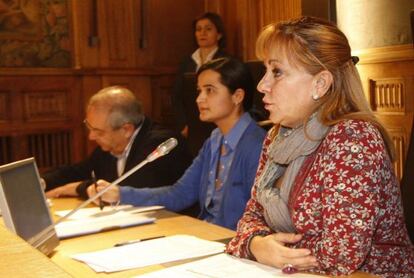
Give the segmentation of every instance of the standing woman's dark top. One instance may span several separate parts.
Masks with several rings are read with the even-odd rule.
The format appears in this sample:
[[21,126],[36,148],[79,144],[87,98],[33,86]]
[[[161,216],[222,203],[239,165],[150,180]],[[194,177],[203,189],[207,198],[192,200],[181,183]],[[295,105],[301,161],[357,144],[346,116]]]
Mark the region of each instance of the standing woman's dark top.
[[177,73],[172,95],[172,102],[177,128],[183,136],[188,138],[188,142],[193,156],[196,156],[204,141],[208,137],[215,126],[213,124],[201,122],[198,117],[198,111],[195,102],[197,94],[195,74],[200,66],[213,59],[230,56],[223,51],[225,44],[225,35],[223,23],[219,15],[211,12],[207,12],[197,18],[193,22],[193,27],[195,39],[198,47],[195,52],[183,59]]

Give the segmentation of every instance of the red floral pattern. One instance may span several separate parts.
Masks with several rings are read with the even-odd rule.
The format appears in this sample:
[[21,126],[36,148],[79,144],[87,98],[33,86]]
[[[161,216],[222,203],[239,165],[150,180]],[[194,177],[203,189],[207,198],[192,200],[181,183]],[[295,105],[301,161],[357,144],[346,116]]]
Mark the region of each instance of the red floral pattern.
[[[306,160],[293,186],[289,202],[292,220],[298,233],[303,234],[303,238],[294,247],[309,248],[320,264],[318,268],[311,271],[322,274],[337,275],[349,274],[357,270],[383,275],[385,277],[408,277],[414,273],[414,248],[408,237],[404,221],[399,184],[395,176],[380,133],[372,124],[358,120],[346,120],[332,127],[316,153]],[[274,232],[267,226],[263,216],[263,208],[256,200],[256,181],[252,191],[252,197],[249,201],[242,219],[238,223],[237,236],[227,245],[227,252],[235,256],[249,258],[248,243],[252,236],[258,234],[270,234]],[[273,138],[270,131],[264,143],[257,176],[262,171],[267,159],[267,149]]]

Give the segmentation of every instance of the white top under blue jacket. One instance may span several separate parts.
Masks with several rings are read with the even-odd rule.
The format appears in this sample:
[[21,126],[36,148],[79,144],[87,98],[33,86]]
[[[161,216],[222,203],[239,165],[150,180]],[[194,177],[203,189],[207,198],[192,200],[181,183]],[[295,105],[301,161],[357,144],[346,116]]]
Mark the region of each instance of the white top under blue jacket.
[[[126,186],[120,187],[120,199],[122,204],[130,204],[138,206],[161,205],[172,211],[180,211],[193,205],[198,201],[200,205],[200,213],[199,218],[235,230],[237,223],[244,211],[246,203],[249,199],[257,168],[262,145],[266,132],[255,123],[248,113],[244,113],[236,124],[224,138],[219,129],[215,129],[206,141],[191,165],[180,179],[174,185],[155,188],[134,188]],[[215,191],[214,184],[219,156],[220,142],[225,142],[228,152],[224,161],[229,167],[223,179],[223,185],[220,191]],[[212,207],[212,200],[216,201]]]

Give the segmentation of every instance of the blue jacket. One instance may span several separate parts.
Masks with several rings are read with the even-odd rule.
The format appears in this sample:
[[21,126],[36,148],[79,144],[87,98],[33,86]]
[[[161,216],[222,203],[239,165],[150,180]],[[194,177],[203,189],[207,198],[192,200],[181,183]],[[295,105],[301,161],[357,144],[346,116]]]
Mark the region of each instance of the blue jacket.
[[[183,176],[172,186],[167,186],[156,188],[135,188],[124,186],[120,188],[120,193],[121,203],[140,206],[157,205],[163,205],[168,209],[174,211],[179,211],[190,206],[199,201],[201,211],[199,216],[202,220],[205,217],[206,209],[204,204],[207,197],[208,175],[210,171],[209,164],[211,153],[211,143],[209,137],[205,142],[202,148],[190,167],[186,170]],[[243,134],[236,148],[233,161],[228,176],[224,185],[223,199],[219,215],[215,224],[220,225],[235,230],[238,222],[244,211],[246,203],[250,198],[251,190],[254,180],[260,155],[262,145],[265,135],[265,131],[252,121]]]

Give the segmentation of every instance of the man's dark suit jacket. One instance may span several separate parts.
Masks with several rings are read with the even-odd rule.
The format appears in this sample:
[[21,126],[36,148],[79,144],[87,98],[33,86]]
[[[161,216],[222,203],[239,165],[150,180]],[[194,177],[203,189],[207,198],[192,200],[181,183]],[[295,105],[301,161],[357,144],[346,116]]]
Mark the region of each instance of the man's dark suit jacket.
[[[140,130],[136,136],[127,159],[124,172],[126,172],[144,160],[159,144],[172,137],[178,138],[178,146],[168,154],[146,165],[120,183],[121,186],[126,185],[139,188],[146,187],[156,187],[168,185],[172,185],[184,172],[191,163],[191,157],[186,144],[180,135],[162,127],[146,117]],[[77,189],[78,194],[83,198],[87,199],[86,189],[91,183],[91,173],[94,169],[97,179],[103,179],[111,182],[118,178],[117,171],[117,159],[108,152],[103,151],[98,146],[88,158],[74,165],[62,167],[47,173],[43,176],[47,185],[47,191],[70,182],[83,181]]]

